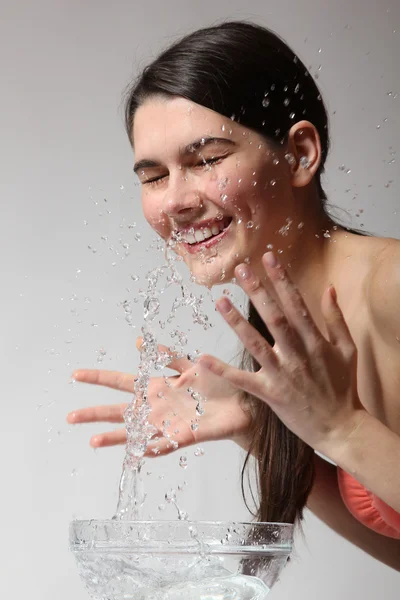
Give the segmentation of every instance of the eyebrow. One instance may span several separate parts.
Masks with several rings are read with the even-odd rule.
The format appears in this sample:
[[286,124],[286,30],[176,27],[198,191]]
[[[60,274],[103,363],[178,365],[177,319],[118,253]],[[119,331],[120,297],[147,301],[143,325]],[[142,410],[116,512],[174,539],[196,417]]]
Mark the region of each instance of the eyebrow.
[[[204,136],[190,143],[183,148],[179,149],[179,155],[182,156],[193,153],[194,152],[209,145],[216,143],[221,143],[232,146],[238,145],[232,139],[217,137],[204,137]],[[151,167],[157,167],[161,164],[153,160],[147,159],[143,159],[135,163],[133,170],[136,174],[140,170]]]

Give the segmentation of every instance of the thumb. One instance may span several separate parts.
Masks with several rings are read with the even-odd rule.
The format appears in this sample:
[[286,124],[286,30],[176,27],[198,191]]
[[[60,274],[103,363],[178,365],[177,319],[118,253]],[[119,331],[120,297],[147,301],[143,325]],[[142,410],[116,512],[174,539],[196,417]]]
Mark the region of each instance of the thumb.
[[[181,374],[182,373],[192,367],[193,363],[187,358],[176,358],[177,353],[172,351],[165,345],[159,344],[157,349],[161,352],[167,353],[171,356],[171,360],[166,366],[171,369],[175,370]],[[143,337],[139,336],[136,340],[136,346],[139,352],[143,342]]]

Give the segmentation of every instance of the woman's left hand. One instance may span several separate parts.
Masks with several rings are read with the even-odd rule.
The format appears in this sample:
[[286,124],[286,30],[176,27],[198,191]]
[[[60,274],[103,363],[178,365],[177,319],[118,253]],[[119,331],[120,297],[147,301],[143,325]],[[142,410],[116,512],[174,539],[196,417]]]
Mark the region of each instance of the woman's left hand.
[[247,264],[241,264],[234,269],[237,280],[250,299],[275,340],[275,344],[272,348],[261,334],[248,322],[226,297],[220,298],[216,304],[218,310],[243,343],[246,348],[262,367],[256,372],[249,372],[235,368],[210,355],[202,355],[198,361],[218,375],[224,377],[237,388],[242,389],[266,402],[288,428],[316,450],[329,457],[331,447],[345,442],[355,429],[365,413],[357,392],[357,350],[336,299],[336,293],[333,287],[327,288],[322,296],[321,307],[327,330],[329,341],[324,337],[314,321],[303,299],[284,268],[279,263],[273,266],[274,254],[268,251],[263,257],[263,265],[279,300],[277,303]]

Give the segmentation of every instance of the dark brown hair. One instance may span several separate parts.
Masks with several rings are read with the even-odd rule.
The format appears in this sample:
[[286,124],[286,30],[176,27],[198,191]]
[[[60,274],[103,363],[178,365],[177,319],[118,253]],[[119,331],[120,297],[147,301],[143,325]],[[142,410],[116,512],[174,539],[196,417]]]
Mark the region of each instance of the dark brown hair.
[[[137,108],[151,96],[183,97],[212,110],[262,134],[272,144],[283,144],[292,125],[297,121],[305,119],[313,123],[319,133],[322,150],[321,163],[315,177],[318,193],[325,210],[326,195],[320,183],[329,149],[328,116],[320,91],[305,65],[277,34],[256,24],[240,21],[233,21],[195,31],[170,46],[148,65],[129,88],[125,106],[125,119],[127,132],[132,144],[132,127]],[[313,450],[286,427],[265,402],[246,394],[245,401],[251,408],[253,420],[251,444],[242,472],[242,490],[245,468],[252,453],[257,458],[259,505],[256,516],[259,521],[294,523],[301,520],[306,502],[313,485],[314,475]],[[273,346],[275,341],[250,301],[248,320]],[[241,361],[241,368],[256,371],[261,367],[245,349]],[[354,233],[365,234],[363,232],[346,228]]]

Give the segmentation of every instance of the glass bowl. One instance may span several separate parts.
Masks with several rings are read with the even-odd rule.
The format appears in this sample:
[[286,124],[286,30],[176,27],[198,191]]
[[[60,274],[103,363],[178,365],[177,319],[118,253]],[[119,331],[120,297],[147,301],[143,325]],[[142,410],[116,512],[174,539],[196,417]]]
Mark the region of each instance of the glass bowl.
[[263,600],[278,578],[287,561],[292,549],[294,525],[281,523],[247,523],[219,522],[91,520],[72,522],[70,526],[70,548],[75,557],[80,575],[89,594],[95,600]]

